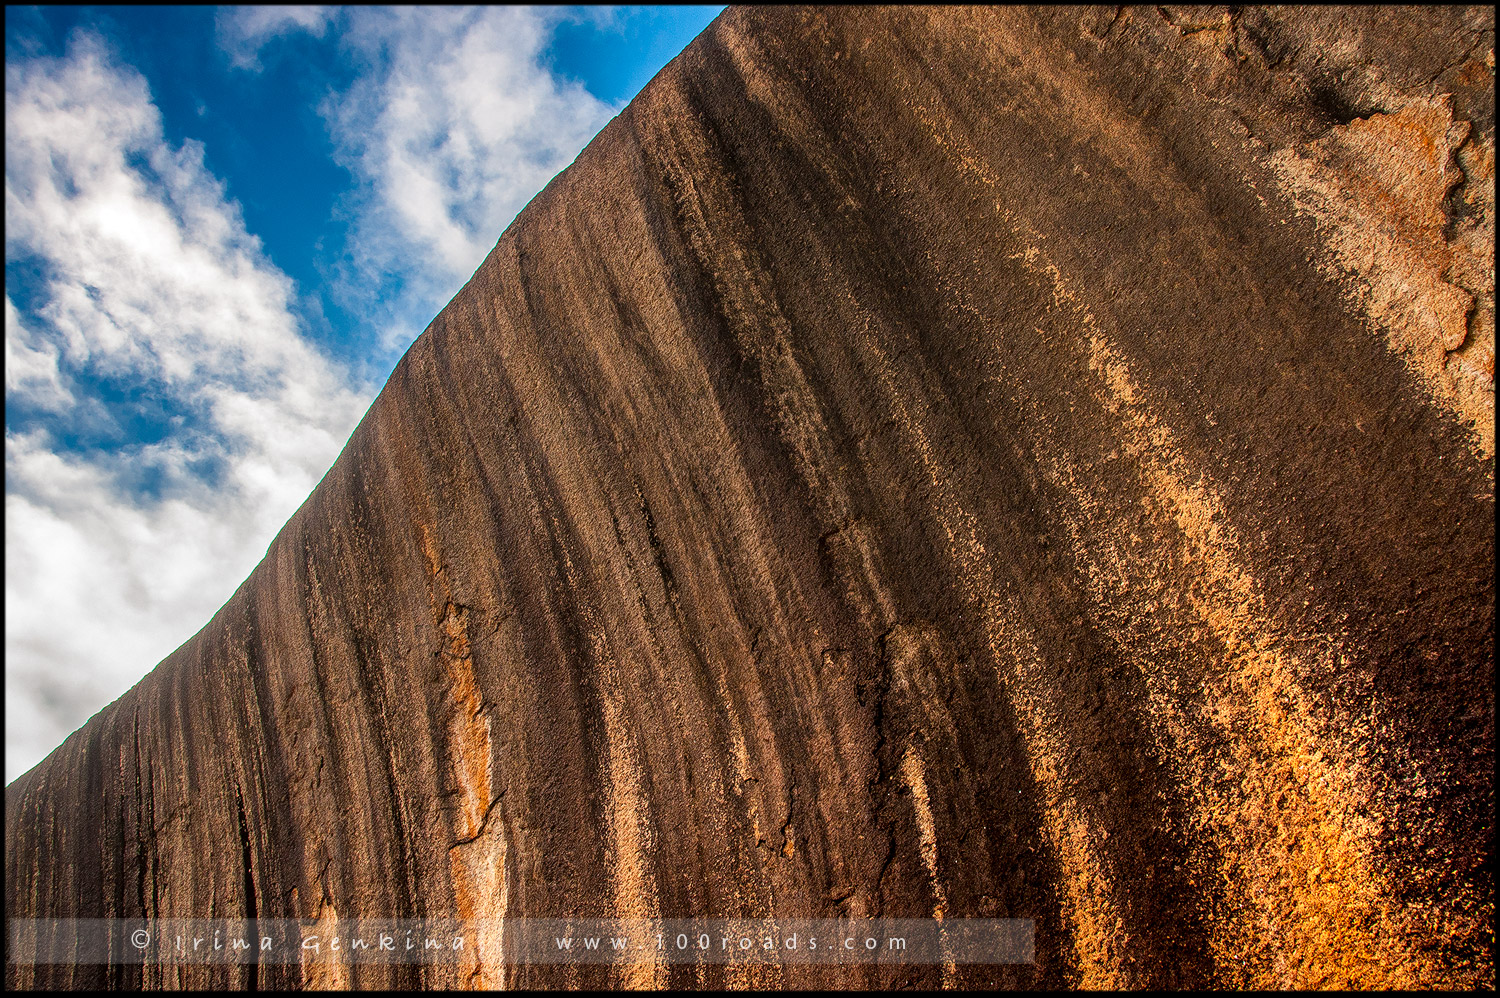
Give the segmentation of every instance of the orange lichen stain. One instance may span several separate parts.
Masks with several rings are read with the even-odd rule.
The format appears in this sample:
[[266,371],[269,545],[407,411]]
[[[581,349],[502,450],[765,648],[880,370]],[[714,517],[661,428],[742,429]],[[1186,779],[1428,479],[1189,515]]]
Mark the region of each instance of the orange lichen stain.
[[[1166,429],[1146,410],[1126,366],[1096,331],[1091,340],[1091,365],[1109,388],[1103,402],[1125,421],[1128,446],[1139,459],[1151,494],[1180,530],[1180,563],[1194,580],[1184,588],[1187,602],[1224,648],[1223,672],[1206,688],[1209,718],[1226,734],[1222,778],[1198,782],[1199,819],[1221,844],[1221,880],[1243,906],[1259,909],[1252,924],[1221,925],[1214,942],[1221,965],[1249,975],[1242,983],[1266,986],[1314,986],[1330,977],[1347,986],[1413,986],[1408,956],[1389,952],[1395,941],[1375,932],[1386,921],[1369,857],[1379,830],[1366,818],[1363,790],[1348,773],[1334,771],[1309,724],[1313,711],[1280,644],[1277,626],[1267,618],[1252,579],[1233,558],[1237,544],[1207,483],[1188,473]],[[1301,958],[1291,977],[1265,964],[1263,928],[1273,928],[1280,947]]]
[[1450,244],[1450,264],[1446,278],[1475,296],[1475,309],[1470,317],[1468,341],[1449,354],[1449,366],[1456,376],[1466,377],[1468,383],[1493,388],[1495,355],[1495,311],[1494,307],[1495,253],[1494,213],[1495,205],[1495,152],[1492,136],[1471,133],[1470,138],[1456,150],[1456,162],[1466,178],[1462,192],[1470,217],[1458,225]]
[[[1269,987],[1330,986],[1392,987],[1432,985],[1442,974],[1415,944],[1434,926],[1458,924],[1472,907],[1460,900],[1439,910],[1415,912],[1395,904],[1397,872],[1376,861],[1381,832],[1376,816],[1392,813],[1377,775],[1357,762],[1359,742],[1374,737],[1368,730],[1340,730],[1322,715],[1298,683],[1291,636],[1269,615],[1255,580],[1240,562],[1238,541],[1207,478],[1190,467],[1131,373],[1055,266],[1034,254],[1018,254],[1034,272],[1050,276],[1058,304],[1076,314],[1083,328],[1097,403],[1120,422],[1119,456],[1140,468],[1144,503],[1091,489],[1064,447],[1049,445],[1038,451],[1051,478],[1072,492],[1077,508],[1066,513],[1067,526],[1100,621],[1120,646],[1146,658],[1141,671],[1158,750],[1180,775],[1199,835],[1210,844],[1218,889],[1225,901],[1211,914],[1211,949],[1231,985]],[[1179,677],[1149,660],[1180,657],[1183,643],[1219,660],[1195,708],[1183,695]],[[1168,638],[1145,624],[1167,608],[1185,606],[1200,622],[1200,633]],[[1160,542],[1144,562],[1120,547],[1146,521]],[[1032,764],[1044,791],[1054,779],[1041,752]],[[1332,639],[1314,635],[1313,642],[1332,651]],[[1029,704],[1019,714],[1046,714]]]
[[446,608],[442,623],[443,646],[440,653],[447,676],[448,702],[452,710],[448,722],[449,759],[460,791],[457,832],[460,838],[467,839],[477,835],[485,813],[491,802],[491,725],[489,717],[483,713],[483,703],[475,679],[467,631],[469,611],[450,602]]
[[1117,877],[1102,847],[1105,831],[1067,766],[1068,748],[1054,733],[1065,729],[1062,710],[1054,703],[1035,640],[1019,626],[1020,612],[1006,612],[998,602],[986,613],[992,646],[1005,666],[1001,668],[1026,745],[1031,778],[1043,795],[1042,826],[1062,877],[1060,905],[1072,931],[1074,978],[1069,985],[1082,990],[1112,990],[1132,985],[1126,969],[1125,948],[1129,940],[1121,930],[1124,916],[1118,902]]
[[[1477,170],[1467,178],[1456,153],[1470,138],[1470,124],[1454,119],[1447,95],[1410,101],[1393,114],[1376,114],[1334,127],[1312,143],[1277,151],[1269,159],[1283,190],[1295,205],[1318,221],[1331,249],[1330,273],[1357,276],[1346,292],[1386,334],[1389,347],[1400,355],[1433,399],[1459,416],[1471,432],[1476,450],[1487,459],[1494,455],[1493,308],[1493,149],[1487,182],[1482,172],[1484,155],[1463,157]],[[1482,199],[1478,218],[1449,240],[1444,202],[1454,186],[1469,180],[1468,197]],[[1466,346],[1462,356],[1449,357]]]
[[503,925],[508,899],[508,882],[505,871],[507,847],[492,778],[492,728],[477,681],[469,635],[470,609],[453,600],[447,570],[430,526],[419,522],[422,551],[432,583],[430,598],[437,623],[441,675],[444,683],[448,764],[459,794],[452,818],[457,841],[449,850],[450,872],[458,918],[473,921],[472,949],[466,952],[460,983],[470,989],[504,988],[507,974],[503,960]]
[[508,902],[508,881],[506,875],[507,845],[498,806],[491,810],[483,826],[472,840],[458,843],[449,849],[450,870],[458,918],[469,921],[473,929],[472,949],[465,954],[467,960],[462,979],[466,987],[487,990],[504,988],[506,983],[506,967],[503,961],[503,924]]
[[1123,923],[1115,899],[1115,878],[1095,843],[1089,807],[1073,798],[1073,784],[1067,777],[1065,748],[1051,733],[1060,729],[1046,698],[1047,678],[1023,666],[1025,655],[1017,651],[1009,636],[1013,614],[1006,612],[990,556],[980,537],[978,520],[959,500],[948,473],[938,459],[927,428],[934,416],[922,397],[901,389],[890,372],[894,369],[874,343],[866,345],[875,360],[885,404],[909,439],[909,447],[926,474],[931,512],[946,536],[948,557],[963,600],[984,623],[993,666],[1007,678],[1012,701],[1021,723],[1034,778],[1048,800],[1043,823],[1063,877],[1064,908],[1072,925],[1073,956],[1077,977],[1075,986],[1090,989],[1128,986],[1122,936],[1110,928]]
[[433,584],[430,599],[437,624],[439,644],[438,653],[444,682],[448,762],[458,793],[454,827],[456,839],[467,840],[478,835],[485,815],[493,801],[491,768],[492,756],[491,724],[477,683],[469,637],[470,609],[452,600],[448,574],[430,526],[420,522],[421,549]]

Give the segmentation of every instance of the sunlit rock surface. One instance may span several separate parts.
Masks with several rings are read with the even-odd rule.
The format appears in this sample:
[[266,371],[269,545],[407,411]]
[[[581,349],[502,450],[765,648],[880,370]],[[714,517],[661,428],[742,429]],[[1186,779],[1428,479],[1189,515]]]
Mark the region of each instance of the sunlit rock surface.
[[1493,15],[1491,9],[848,9],[732,9],[690,46],[525,211],[404,359],[331,471],[230,602],[188,643],[6,791],[6,913],[13,917],[797,916],[1032,917],[1038,926],[1034,966],[886,968],[561,967],[331,967],[9,966],[12,986],[540,985],[1464,986],[1493,983],[1494,155]]

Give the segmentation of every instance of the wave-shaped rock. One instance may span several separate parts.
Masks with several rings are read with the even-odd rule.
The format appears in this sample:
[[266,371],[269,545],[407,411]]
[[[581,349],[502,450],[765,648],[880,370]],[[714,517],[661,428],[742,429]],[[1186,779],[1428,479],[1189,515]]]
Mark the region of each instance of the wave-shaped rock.
[[329,474],[210,624],[5,792],[8,917],[967,917],[1035,918],[1034,966],[763,969],[641,964],[622,969],[501,965],[184,968],[165,953],[141,966],[6,966],[12,986],[995,983],[1005,986],[1413,986],[1493,984],[1493,14],[1491,9],[776,8],[728,11],[656,78],[524,212],[405,357]]

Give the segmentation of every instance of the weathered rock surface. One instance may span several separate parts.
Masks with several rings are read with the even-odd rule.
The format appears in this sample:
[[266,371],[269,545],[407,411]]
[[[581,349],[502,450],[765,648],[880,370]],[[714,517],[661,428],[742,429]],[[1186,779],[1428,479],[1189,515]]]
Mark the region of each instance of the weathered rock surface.
[[1493,984],[1493,12],[1487,8],[1240,9],[733,9],[694,42],[517,219],[472,279],[410,350],[331,471],[232,599],[199,634],[6,791],[6,912],[10,917],[677,916],[1022,916],[1038,920],[1036,965],[876,970],[526,967],[299,969],[7,966],[10,985],[258,985],[805,984],[1423,986]]

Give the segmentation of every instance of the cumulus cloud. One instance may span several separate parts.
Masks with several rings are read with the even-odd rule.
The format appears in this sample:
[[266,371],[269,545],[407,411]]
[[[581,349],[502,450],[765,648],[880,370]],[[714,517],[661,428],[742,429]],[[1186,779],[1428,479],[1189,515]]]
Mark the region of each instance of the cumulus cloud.
[[59,348],[27,326],[22,320],[8,294],[5,299],[5,381],[7,396],[25,397],[35,406],[47,412],[58,413],[66,412],[76,401],[72,393],[63,383],[58,364]]
[[[117,62],[96,37],[74,37],[65,58],[12,61],[6,68],[6,257],[34,261],[35,287],[6,301],[7,783],[20,774],[201,627],[229,597],[336,456],[369,399],[299,334],[293,283],[269,262],[197,143],[168,144],[145,78]],[[323,38],[332,28],[356,81],[321,105],[340,160],[357,181],[340,210],[349,225],[345,268],[333,274],[336,295],[372,332],[373,369],[392,363],[477,267],[514,216],[619,110],[546,70],[545,53],[560,19],[613,14],[524,7],[482,8],[234,8],[216,18],[218,40],[234,65],[255,70],[270,47],[301,32]]]
[[475,8],[347,8],[342,39],[364,70],[350,90],[330,97],[323,107],[343,163],[362,183],[354,207],[355,268],[347,283],[361,301],[376,298],[390,303],[380,322],[387,351],[402,350],[477,268],[509,222],[554,175],[569,164],[617,110],[594,97],[580,84],[557,79],[542,62],[561,11],[530,7]]
[[[6,256],[37,261],[38,281],[25,302],[6,300],[7,412],[6,445],[7,783],[26,769],[207,622],[263,555],[267,545],[331,464],[369,400],[349,388],[347,374],[307,345],[293,315],[293,283],[268,261],[221,182],[205,168],[200,144],[169,145],[144,78],[116,62],[96,36],[75,35],[65,57],[13,61],[6,66]],[[167,424],[151,440],[129,431],[130,408],[100,400],[99,384],[127,385],[122,398],[152,398]]]
[[271,40],[295,33],[304,32],[319,38],[326,32],[333,15],[333,9],[326,6],[262,6],[225,7],[217,15],[215,21],[220,47],[229,55],[231,63],[238,68],[257,71],[262,68],[259,59],[262,48]]

